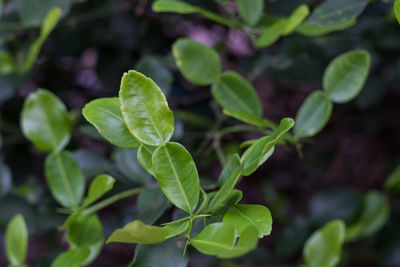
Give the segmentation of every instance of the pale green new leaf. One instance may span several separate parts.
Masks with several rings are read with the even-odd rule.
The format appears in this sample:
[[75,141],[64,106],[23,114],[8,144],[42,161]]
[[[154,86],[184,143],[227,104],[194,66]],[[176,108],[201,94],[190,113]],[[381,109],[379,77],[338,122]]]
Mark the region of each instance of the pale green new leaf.
[[26,258],[27,247],[28,239],[28,233],[24,218],[22,215],[18,214],[13,217],[9,222],[6,229],[5,236],[5,245],[6,255],[11,266],[12,265],[19,266],[19,265],[23,266]]
[[300,6],[295,10],[293,12],[289,17],[287,20],[285,27],[282,33],[283,35],[287,35],[293,32],[303,21],[309,14],[310,12],[308,6],[303,4],[303,5]]
[[153,154],[152,163],[153,161],[154,172],[161,189],[167,197],[174,205],[190,214],[192,214],[198,203],[200,191],[199,178],[196,166],[189,152],[181,145],[177,143],[167,143],[167,144],[158,148]]
[[345,235],[346,230],[344,222],[340,220],[335,220],[330,222],[325,225],[320,229],[313,233],[306,242],[303,252],[304,257],[307,267],[334,267],[339,261],[341,257],[342,246],[344,241]]
[[189,220],[182,220],[174,222],[173,222],[166,225],[163,228],[168,230],[169,232],[168,236],[165,238],[168,239],[181,234],[185,232],[188,228],[190,223],[189,224]]
[[79,267],[83,265],[83,263],[87,260],[90,255],[90,251],[89,247],[85,246],[83,247],[77,247],[69,250],[60,254],[53,262],[51,266],[52,267],[66,267],[64,266],[73,267]]
[[400,164],[389,176],[386,180],[384,184],[384,188],[386,192],[400,192]]
[[235,0],[240,17],[248,24],[252,26],[253,26],[258,22],[262,15],[264,7],[264,0]]
[[5,75],[15,72],[16,68],[16,66],[14,60],[11,55],[7,52],[3,50],[1,50],[0,53],[0,74]]
[[271,150],[284,134],[290,130],[294,125],[294,120],[289,118],[285,118],[281,120],[279,127],[270,135],[263,137],[256,142],[251,145],[244,153],[241,158],[242,165],[243,169],[242,174],[247,176],[254,172],[271,154],[268,154]]
[[106,243],[114,242],[125,243],[150,244],[156,244],[161,243],[165,241],[170,232],[169,230],[161,227],[155,226],[144,225],[141,221],[136,220],[127,224],[123,228],[115,230],[108,239]]
[[255,90],[251,84],[247,80],[237,73],[233,71],[224,71],[213,84],[211,90],[213,97],[222,108],[225,109],[252,115],[256,117],[262,117],[262,109],[261,102]]
[[140,144],[137,140],[129,131],[123,119],[120,107],[120,103],[118,97],[112,98],[105,98],[97,99],[85,105],[82,111],[82,113],[86,120],[92,124],[104,138],[112,144],[119,147],[131,149],[138,148]]
[[190,4],[186,2],[179,0],[157,0],[159,1],[155,1],[152,7],[155,12],[171,12],[181,14],[188,14],[197,12],[197,7]]
[[297,139],[313,136],[322,130],[327,123],[331,115],[333,105],[327,94],[321,91],[316,91],[309,95],[306,99],[301,106],[296,116],[296,124],[294,128],[294,134]]
[[21,115],[21,125],[23,133],[29,140],[33,142],[38,149],[47,152],[56,152],[61,150],[68,144],[70,137],[71,125],[67,110],[63,103],[52,93],[43,89],[39,89],[33,93],[25,100]]
[[395,15],[400,25],[400,0],[395,0],[394,5],[394,7]]
[[153,154],[157,147],[144,145],[142,144],[139,148],[137,154],[137,158],[142,167],[149,173],[153,176],[155,176],[152,162],[152,158]]
[[234,226],[237,235],[240,236],[245,229],[250,226],[257,228],[258,232],[260,238],[271,233],[272,227],[272,217],[269,209],[261,205],[238,204],[231,207],[225,214],[223,218],[223,222],[232,223]]
[[166,100],[160,88],[150,79],[138,72],[132,70],[123,74],[119,95],[121,106],[122,115],[127,126],[131,133],[141,142],[145,144],[156,146],[163,144],[169,141],[172,136],[174,129],[174,118],[172,112],[169,108]]
[[270,127],[272,124],[268,121],[267,120],[251,114],[245,113],[239,111],[227,109],[224,109],[223,112],[226,115],[234,118],[241,121],[260,127],[264,128],[265,127]]
[[102,175],[99,175],[94,179],[90,185],[87,197],[85,198],[83,202],[83,206],[86,207],[90,205],[96,201],[100,198],[106,193],[112,189],[115,182],[114,178],[110,176],[105,174],[100,174]]
[[345,103],[355,98],[360,92],[366,81],[370,67],[370,56],[366,50],[356,50],[342,54],[334,59],[328,66],[325,71],[323,78],[323,89],[330,97],[333,102],[338,103]]
[[62,151],[62,152],[50,154],[46,159],[45,164],[45,173],[48,186],[54,198],[63,206],[69,208],[78,207],[83,197],[85,184],[83,174],[78,164],[72,154],[66,151]]
[[254,46],[258,48],[264,48],[269,46],[276,42],[281,36],[287,24],[287,19],[283,18],[276,20],[272,25],[271,25],[262,31],[260,36],[254,41]]
[[185,78],[191,82],[198,85],[209,85],[217,79],[221,71],[221,62],[218,53],[212,48],[199,42],[185,38],[178,39],[173,45],[172,51],[175,61],[180,71]]
[[202,253],[210,255],[214,255],[220,258],[232,258],[242,256],[255,248],[258,242],[258,232],[256,228],[252,226],[250,226],[243,230],[242,234],[235,245],[235,230],[233,224],[224,222],[222,223],[214,223],[207,226],[195,237],[191,241],[191,243],[196,249]]

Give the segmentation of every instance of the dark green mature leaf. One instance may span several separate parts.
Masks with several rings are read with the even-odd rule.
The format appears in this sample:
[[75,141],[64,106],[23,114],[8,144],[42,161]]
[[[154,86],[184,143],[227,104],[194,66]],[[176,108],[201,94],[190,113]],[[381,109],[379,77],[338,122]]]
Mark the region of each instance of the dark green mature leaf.
[[364,197],[361,213],[355,223],[351,224],[348,228],[346,232],[346,240],[353,240],[358,239],[363,237],[367,237],[372,235],[379,231],[386,223],[389,218],[390,209],[388,201],[385,195],[380,192],[376,191],[372,191],[367,193]]
[[254,172],[259,166],[265,162],[265,161],[271,154],[269,153],[284,134],[290,130],[294,125],[294,120],[289,118],[285,118],[281,120],[279,127],[270,135],[261,138],[251,145],[244,153],[241,158],[242,165],[243,169],[242,174],[247,176]]
[[80,267],[87,259],[90,255],[90,251],[89,247],[85,246],[86,247],[79,247],[71,249],[59,255],[53,262],[51,266],[52,267],[63,267],[67,266],[72,267]]
[[5,75],[15,72],[16,68],[16,66],[14,60],[10,54],[8,52],[1,50],[0,53],[0,74]]
[[252,115],[258,117],[262,117],[262,108],[260,100],[254,88],[247,80],[237,73],[233,71],[224,71],[213,84],[211,90],[213,97],[222,108],[225,109]]
[[188,263],[189,259],[187,255],[188,254],[184,255],[183,250],[184,245],[182,241],[175,238],[167,241],[161,244],[153,245],[137,245],[135,252],[135,256],[131,265],[128,266],[132,267],[186,267]]
[[68,113],[63,103],[52,93],[46,90],[40,89],[29,95],[24,104],[21,117],[21,125],[23,133],[29,140],[33,142],[38,149],[48,152],[56,152],[61,150],[65,147],[69,140],[71,127]]
[[180,38],[173,45],[172,50],[176,63],[180,71],[185,78],[195,84],[200,85],[210,85],[217,79],[221,72],[221,62],[218,53],[212,48],[199,42],[185,38]]
[[139,184],[147,184],[150,178],[150,177],[146,172],[140,165],[137,157],[138,155],[136,150],[131,150],[121,149],[116,152],[115,157],[115,161],[119,171],[124,175],[126,180],[130,183]]
[[100,198],[106,193],[112,189],[115,182],[114,178],[108,175],[104,174],[100,175],[98,175],[92,182],[90,185],[87,197],[85,198],[83,202],[83,206],[87,207],[96,201]]
[[223,218],[223,223],[232,223],[235,229],[238,236],[241,236],[243,231],[248,227],[251,226],[255,227],[258,231],[259,237],[261,238],[266,235],[270,235],[272,228],[272,217],[269,209],[261,205],[238,204],[231,207],[225,214]]
[[366,50],[357,50],[345,53],[337,57],[330,63],[325,71],[323,79],[323,89],[330,97],[333,102],[338,103],[345,103],[355,98],[360,92],[366,81],[370,67],[370,56]]
[[239,14],[244,21],[248,24],[252,26],[253,26],[258,22],[262,15],[264,7],[264,0],[235,0]]
[[384,184],[384,187],[385,191],[390,192],[400,192],[400,164],[389,176],[386,180]]
[[142,144],[139,148],[137,154],[137,158],[142,167],[149,173],[153,176],[155,176],[152,162],[152,158],[153,154],[157,147],[144,145]]
[[[44,42],[55,27],[60,19],[62,11],[61,9],[56,7],[51,9],[47,14],[43,22],[39,36],[31,45],[24,60],[22,67],[22,72],[26,72],[31,69],[37,57]],[[28,0],[30,2],[34,2],[38,0]],[[40,5],[42,4],[37,4]]]
[[303,35],[308,36],[319,36],[327,34],[331,32],[347,29],[347,28],[351,27],[357,23],[356,19],[351,19],[345,21],[335,23],[337,24],[327,25],[311,25],[308,20],[300,25],[296,28],[296,32]]
[[5,248],[7,257],[10,265],[17,266],[23,266],[26,257],[28,238],[28,234],[26,225],[24,219],[22,215],[18,214],[13,217],[8,224],[6,229],[5,236]]
[[342,246],[344,241],[346,228],[344,223],[340,220],[335,220],[328,223],[320,229],[313,233],[307,241],[306,241],[303,253],[306,264],[310,267],[334,267],[339,261],[341,257]]
[[334,25],[340,22],[348,21],[354,19],[363,12],[364,8],[368,5],[369,0],[354,0],[350,1],[346,0],[326,0],[315,9],[313,11],[308,21],[309,24],[314,25]]
[[4,196],[5,195],[10,191],[12,183],[12,175],[10,170],[8,166],[1,160],[0,161],[0,197]]
[[121,106],[122,115],[127,126],[131,133],[142,143],[155,146],[163,144],[169,141],[172,136],[174,129],[174,118],[172,112],[169,108],[166,100],[160,88],[150,79],[138,72],[132,70],[123,74],[119,95]]
[[46,159],[45,164],[46,181],[54,198],[64,207],[73,208],[79,205],[83,196],[85,184],[82,172],[78,164],[72,154],[66,151],[62,151],[62,152],[50,154]]
[[262,31],[261,35],[255,40],[254,45],[255,47],[260,48],[264,48],[269,46],[276,42],[281,36],[287,24],[287,19],[283,18],[277,20],[272,24],[268,27]]
[[85,105],[82,111],[82,113],[86,120],[90,122],[98,131],[105,139],[114,145],[123,148],[138,148],[140,144],[137,140],[129,131],[123,119],[120,107],[120,103],[118,98],[114,97],[115,98],[105,98],[97,99]]
[[394,5],[394,7],[395,15],[400,25],[400,0],[395,0]]
[[233,224],[224,222],[222,223],[214,223],[207,226],[195,237],[191,240],[191,244],[202,253],[210,255],[214,255],[220,258],[232,258],[241,256],[255,248],[258,242],[258,231],[254,226],[250,226],[243,230],[239,239],[235,245],[235,229]]
[[198,203],[200,191],[199,178],[196,166],[189,152],[181,145],[177,143],[168,143],[165,145],[160,147],[154,152],[152,160],[155,174],[161,189],[167,197],[174,205],[190,214],[192,214]]
[[316,91],[309,95],[306,99],[301,106],[296,116],[296,124],[294,128],[294,134],[296,139],[313,136],[322,130],[327,123],[331,115],[333,105],[327,94],[321,91]]
[[132,222],[127,224],[123,228],[115,230],[107,240],[106,243],[114,242],[127,243],[150,244],[156,244],[161,243],[167,239],[165,238],[169,235],[169,230],[156,226],[151,226],[143,224],[141,221],[136,220]]
[[303,21],[309,14],[310,12],[308,6],[303,4],[294,10],[287,20],[285,27],[285,28],[283,31],[283,35],[287,35],[293,32]]
[[137,202],[138,214],[138,219],[144,223],[150,225],[157,221],[170,205],[168,200],[159,188],[146,188],[139,194]]
[[208,206],[208,211],[212,212],[218,209],[224,202],[229,196],[234,188],[235,185],[240,177],[242,169],[240,159],[238,154],[234,154],[230,159],[223,169],[219,178],[219,182],[222,186],[211,200]]

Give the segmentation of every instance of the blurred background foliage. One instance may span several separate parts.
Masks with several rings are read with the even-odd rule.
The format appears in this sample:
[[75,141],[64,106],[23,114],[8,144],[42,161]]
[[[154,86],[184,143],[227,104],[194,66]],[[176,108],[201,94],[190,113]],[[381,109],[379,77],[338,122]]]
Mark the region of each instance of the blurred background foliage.
[[[156,13],[151,10],[152,0],[3,0],[0,22],[0,38],[2,63],[0,67],[0,123],[1,143],[0,166],[0,229],[3,234],[7,222],[16,212],[24,215],[29,231],[29,247],[27,262],[28,266],[47,266],[66,246],[65,237],[56,229],[65,219],[46,187],[43,171],[44,154],[37,151],[20,132],[19,118],[23,102],[27,95],[39,88],[49,89],[62,99],[68,108],[74,123],[74,132],[68,148],[74,154],[88,179],[100,173],[109,173],[118,179],[114,190],[120,191],[136,185],[152,183],[152,179],[137,162],[135,151],[111,148],[81,116],[81,108],[92,99],[117,95],[122,73],[132,68],[152,77],[168,96],[169,104],[176,114],[175,139],[183,143],[194,156],[204,183],[212,186],[221,167],[209,141],[216,119],[223,115],[216,110],[208,88],[190,84],[178,72],[171,54],[171,45],[177,38],[185,36],[213,46],[220,52],[224,69],[233,69],[251,80],[261,98],[265,116],[275,122],[284,117],[294,117],[303,100],[314,90],[320,89],[323,71],[331,60],[341,53],[358,48],[367,49],[372,57],[371,71],[366,85],[355,101],[342,105],[335,105],[331,120],[325,129],[315,137],[304,142],[302,147],[303,157],[299,157],[293,147],[279,147],[269,161],[251,176],[242,180],[239,186],[247,203],[264,204],[270,208],[274,221],[272,234],[263,240],[255,251],[237,260],[223,261],[193,252],[190,259],[189,266],[295,266],[302,262],[302,247],[310,234],[330,220],[339,218],[350,224],[355,223],[364,205],[372,208],[375,202],[366,202],[366,195],[373,197],[374,190],[383,190],[384,182],[400,162],[400,28],[394,17],[392,1],[372,1],[351,28],[317,37],[309,37],[296,34],[281,38],[277,43],[265,49],[254,49],[246,33],[216,24],[197,15],[179,15],[167,13]],[[399,185],[387,193],[391,209],[383,227],[377,234],[346,243],[340,266],[400,266],[400,210]],[[99,213],[107,237],[113,230],[136,218],[146,218],[146,214],[171,208],[157,190],[137,205],[148,204],[145,210],[137,208],[135,198],[117,203]],[[25,72],[14,71],[14,64],[21,63],[30,46],[39,35],[40,26],[49,10],[56,5],[62,8],[62,18],[46,41],[32,69]],[[111,244],[106,246],[92,266],[124,266],[131,262],[134,250],[134,245]],[[265,10],[268,15],[287,16],[298,6],[305,3],[314,8],[321,0],[265,0]],[[220,142],[226,155],[239,150],[240,141],[256,138],[255,134],[227,134]],[[194,1],[189,2],[219,13],[225,11],[212,0]],[[0,242],[0,265],[5,266],[4,245]],[[400,176],[398,168],[391,177]],[[381,215],[369,214],[373,218]]]

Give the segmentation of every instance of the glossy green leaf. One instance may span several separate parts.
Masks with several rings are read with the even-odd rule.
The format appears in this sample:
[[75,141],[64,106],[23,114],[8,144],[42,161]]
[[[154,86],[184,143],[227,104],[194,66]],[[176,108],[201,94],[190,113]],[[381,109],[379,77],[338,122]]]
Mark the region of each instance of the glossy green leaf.
[[237,73],[233,71],[224,71],[219,77],[213,84],[211,90],[213,97],[222,108],[234,111],[252,115],[258,117],[262,117],[262,109],[261,102],[254,88],[247,80]]
[[223,217],[223,222],[231,223],[233,224],[237,234],[239,237],[245,229],[250,226],[257,228],[260,238],[271,233],[272,227],[272,217],[269,209],[261,205],[238,204],[231,207]]
[[371,191],[364,196],[362,209],[360,214],[356,221],[349,226],[346,232],[346,240],[353,240],[358,239],[363,237],[367,237],[372,235],[379,231],[385,225],[389,218],[390,209],[388,201],[385,196],[385,195],[377,191]]
[[185,232],[188,228],[190,224],[189,221],[190,220],[180,220],[182,221],[178,221],[171,223],[170,223],[164,226],[164,229],[167,229],[169,232],[168,236],[166,238],[168,239],[181,234]]
[[296,139],[313,136],[322,130],[327,123],[331,115],[333,105],[327,94],[321,91],[315,91],[307,97],[299,109],[295,119],[296,123],[294,130],[294,134]]
[[161,189],[167,197],[174,205],[190,214],[192,214],[198,203],[200,191],[199,178],[196,166],[189,152],[181,145],[177,143],[168,143],[165,145],[160,147],[154,152],[152,160],[155,174]]
[[144,223],[150,225],[157,221],[160,217],[166,210],[166,209],[170,207],[170,204],[168,200],[164,195],[162,191],[158,188],[146,188],[139,194],[137,202],[138,214],[138,219]]
[[153,245],[137,245],[135,252],[135,256],[132,263],[129,267],[187,267],[189,259],[187,253],[184,256],[183,249],[183,244],[181,240],[175,238],[167,241],[161,244]]
[[52,93],[46,90],[40,89],[29,95],[29,97],[25,100],[21,116],[21,125],[23,133],[29,140],[33,142],[38,149],[48,152],[54,152],[62,150],[66,146],[69,141],[71,128],[70,122],[67,111],[63,103]]
[[236,241],[234,225],[230,223],[226,223],[214,223],[207,226],[195,237],[191,241],[191,243],[199,252],[210,255],[214,255],[220,258],[232,258],[242,256],[255,248],[258,242],[258,232],[255,227],[251,226],[243,230],[241,236],[237,242]]
[[264,0],[235,0],[240,17],[248,24],[252,26],[253,26],[258,22],[262,15],[264,7]]
[[165,240],[169,233],[169,230],[156,226],[151,226],[143,224],[141,221],[136,220],[127,224],[123,228],[115,230],[108,239],[106,243],[114,242],[125,243],[151,244],[156,244],[161,243]]
[[188,14],[197,12],[197,7],[190,4],[186,2],[179,0],[157,0],[159,1],[155,1],[152,7],[154,11],[159,12],[171,12],[181,14]]
[[352,19],[343,21],[330,25],[322,25],[310,24],[308,20],[303,23],[296,28],[295,31],[300,34],[307,36],[319,36],[327,34],[336,31],[338,31],[346,29],[356,24],[356,19]]
[[287,20],[285,27],[282,33],[283,35],[287,35],[293,32],[303,21],[309,14],[310,12],[308,6],[303,4],[294,10]]
[[370,67],[370,56],[366,50],[356,50],[345,53],[337,57],[330,63],[325,71],[323,78],[323,86],[324,90],[330,97],[333,102],[338,103],[345,103],[355,98],[360,92],[366,81]]
[[180,71],[185,78],[191,82],[198,85],[210,85],[217,79],[221,72],[221,62],[218,53],[212,48],[199,42],[185,38],[178,39],[173,45],[172,52],[176,63]]
[[224,109],[223,112],[226,115],[234,118],[241,121],[260,127],[268,127],[271,125],[270,122],[264,119],[254,115],[237,111],[236,110]]
[[3,50],[0,50],[0,74],[5,75],[15,72],[16,68],[14,60],[11,55],[7,52]]
[[144,145],[142,144],[139,148],[137,154],[137,158],[142,167],[149,173],[153,176],[155,176],[152,162],[152,158],[153,154],[157,147]]
[[153,56],[145,56],[139,61],[135,67],[135,69],[153,80],[161,89],[166,96],[168,96],[169,92],[173,79],[173,77],[169,70],[166,68],[164,63],[161,58]]
[[384,184],[384,187],[385,191],[390,192],[400,192],[400,164],[389,176],[386,180]]
[[243,169],[242,174],[247,176],[254,172],[271,154],[269,153],[284,134],[290,130],[294,125],[294,120],[289,118],[285,118],[281,120],[279,127],[270,135],[261,138],[256,142],[251,145],[244,153],[241,158]]
[[[42,24],[41,30],[39,36],[31,45],[24,60],[22,67],[22,72],[26,72],[31,69],[37,57],[44,42],[48,36],[53,30],[59,21],[62,13],[62,9],[55,7],[50,10],[47,14]],[[34,0],[31,2],[36,1]]]
[[90,255],[90,250],[89,248],[85,246],[86,247],[80,247],[74,248],[60,254],[53,262],[51,266],[52,267],[63,267],[67,266],[72,267],[80,267],[87,259]]
[[122,115],[127,126],[131,133],[142,143],[155,146],[163,144],[169,141],[172,136],[174,129],[174,118],[172,112],[169,108],[164,95],[161,90],[153,81],[142,74],[132,70],[123,75],[119,95],[121,106]]
[[229,195],[223,202],[217,210],[213,212],[213,216],[217,216],[225,214],[229,208],[230,208],[238,203],[242,199],[243,195],[243,193],[239,190],[235,189],[231,191]]
[[395,15],[400,25],[400,0],[395,0],[394,5],[394,7]]
[[96,201],[100,198],[106,193],[112,189],[115,182],[114,178],[110,176],[105,174],[101,174],[96,177],[91,183],[89,188],[87,197],[84,199],[83,204],[85,207],[90,205]]
[[344,241],[346,228],[344,223],[340,220],[335,220],[330,222],[325,225],[320,229],[313,233],[306,242],[303,252],[304,258],[306,263],[308,267],[334,267],[339,261],[341,257],[342,246]]
[[138,148],[140,144],[137,140],[129,131],[123,119],[120,107],[119,99],[115,97],[116,98],[105,98],[97,99],[85,105],[82,111],[82,113],[86,120],[92,124],[105,139],[114,145],[123,148]]
[[334,25],[339,22],[348,21],[355,18],[363,12],[369,1],[370,0],[354,0],[350,1],[346,0],[326,0],[316,8],[313,11],[309,19],[309,24],[314,25]]
[[260,48],[264,48],[269,46],[276,42],[281,36],[287,24],[287,20],[282,18],[283,19],[279,19],[276,21],[271,25],[262,31],[260,36],[255,40],[254,45],[255,47]]
[[83,196],[85,184],[82,172],[74,157],[68,151],[62,151],[62,152],[50,154],[46,159],[45,164],[45,169],[46,181],[53,196],[62,206],[70,208],[77,207],[80,203]]
[[208,211],[212,212],[218,209],[224,202],[229,196],[234,188],[235,185],[240,177],[242,169],[240,160],[239,156],[235,153],[230,159],[223,169],[219,178],[219,182],[222,183],[222,186],[211,200],[208,206]]
[[6,255],[10,264],[16,266],[24,264],[26,256],[28,239],[28,233],[24,218],[22,215],[18,214],[13,217],[9,222],[6,229],[5,236],[5,245]]

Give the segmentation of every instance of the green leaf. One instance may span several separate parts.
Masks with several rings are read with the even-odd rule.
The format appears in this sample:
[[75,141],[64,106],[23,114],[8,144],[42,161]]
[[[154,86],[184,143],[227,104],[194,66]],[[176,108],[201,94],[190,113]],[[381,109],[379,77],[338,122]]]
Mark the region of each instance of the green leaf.
[[23,133],[29,140],[33,142],[38,149],[47,152],[56,152],[61,150],[68,144],[70,137],[71,125],[67,111],[63,103],[52,93],[46,90],[40,89],[29,95],[29,97],[25,100],[21,117],[21,125]]
[[112,189],[115,182],[114,178],[110,176],[105,174],[100,174],[102,175],[99,175],[94,179],[90,185],[87,197],[84,200],[82,205],[85,207],[89,206],[100,198],[106,193]]
[[152,160],[155,174],[161,189],[167,197],[174,205],[190,214],[192,214],[198,203],[200,191],[199,178],[196,166],[189,152],[181,145],[177,143],[168,143],[165,145],[160,147],[154,152]]
[[223,217],[223,223],[232,223],[235,229],[238,236],[241,236],[241,234],[247,227],[252,226],[258,229],[258,233],[260,238],[271,233],[272,227],[272,218],[269,209],[261,205],[238,204],[231,207]]
[[27,228],[24,219],[22,215],[18,214],[13,217],[8,224],[6,229],[5,236],[5,248],[7,257],[10,265],[23,265],[25,261],[26,257],[27,248],[28,236]]
[[166,210],[166,209],[170,207],[170,204],[168,200],[164,195],[162,191],[158,188],[146,188],[139,194],[137,202],[138,215],[138,219],[144,223],[150,225],[157,221],[160,217]]
[[316,91],[309,95],[306,99],[301,106],[296,116],[296,124],[294,128],[294,134],[297,139],[313,136],[320,132],[327,123],[331,115],[333,105],[327,94],[321,91]]
[[115,230],[108,239],[106,243],[114,242],[125,243],[152,244],[156,244],[161,243],[167,239],[165,238],[169,235],[169,230],[156,226],[151,226],[143,224],[141,221],[136,220],[127,224],[123,228]]
[[309,14],[310,12],[308,6],[303,4],[304,5],[299,6],[289,17],[287,20],[285,27],[282,33],[283,35],[287,35],[293,32],[303,21]]
[[379,231],[385,225],[389,218],[390,207],[385,195],[377,191],[372,191],[367,193],[364,197],[363,202],[361,213],[355,222],[349,226],[346,232],[346,240],[353,240],[358,239],[363,237],[367,237],[372,235]]
[[1,50],[0,53],[0,74],[5,75],[15,72],[16,68],[14,60],[10,54],[8,52]]
[[334,25],[340,22],[348,21],[354,19],[363,12],[369,1],[370,0],[354,0],[350,1],[346,0],[326,0],[316,8],[313,11],[309,19],[309,24],[314,25]]
[[229,196],[223,201],[223,202],[217,210],[213,212],[213,216],[217,216],[225,214],[229,209],[230,208],[238,203],[242,199],[243,195],[243,194],[240,190],[234,189],[230,192]]
[[20,21],[22,25],[27,27],[38,26],[43,23],[46,19],[48,13],[56,7],[61,8],[62,14],[67,14],[70,8],[71,0],[48,0],[44,1],[38,0],[19,0],[19,4],[20,8],[18,8],[19,15]]
[[279,127],[270,135],[261,138],[256,142],[251,145],[244,153],[241,158],[243,169],[242,174],[247,176],[254,172],[261,164],[265,162],[265,160],[271,156],[271,152],[276,143],[280,140],[280,138],[294,126],[294,120],[289,118],[285,118],[281,120]]
[[208,211],[212,212],[218,209],[230,195],[235,185],[240,177],[242,169],[240,159],[238,155],[234,154],[230,159],[223,169],[219,178],[219,183],[223,184],[216,194],[211,200],[208,206]]
[[325,91],[330,97],[333,102],[338,103],[345,103],[355,98],[360,92],[366,81],[370,67],[370,56],[366,50],[356,50],[345,53],[337,57],[330,63],[325,71],[323,79],[323,87]]
[[63,267],[67,266],[72,267],[80,267],[87,259],[90,255],[90,250],[89,248],[85,246],[86,247],[80,247],[74,248],[60,254],[53,262],[51,266],[52,267]]
[[[62,11],[59,7],[55,7],[50,10],[47,14],[43,22],[39,36],[31,45],[24,60],[22,67],[22,72],[26,72],[31,69],[37,57],[44,42],[55,27],[59,21],[61,16]],[[34,0],[31,2],[36,1]]]
[[236,110],[224,109],[223,112],[226,115],[234,118],[241,121],[260,127],[264,128],[265,127],[270,127],[271,125],[272,124],[268,121],[264,119],[251,114],[249,114],[237,111]]
[[218,53],[212,48],[202,43],[185,38],[180,38],[173,44],[172,51],[175,61],[180,71],[185,78],[191,82],[198,85],[210,85],[217,79],[221,72],[221,62]]
[[262,15],[264,7],[264,0],[235,0],[240,17],[248,24],[252,26],[253,26],[258,22]]
[[66,151],[62,151],[62,152],[50,154],[46,159],[45,164],[45,169],[46,181],[54,198],[63,206],[69,208],[77,207],[80,203],[83,196],[85,184],[82,172],[78,164],[72,154]]
[[213,97],[222,108],[234,111],[252,115],[258,117],[262,117],[262,108],[260,100],[255,90],[251,84],[244,78],[237,73],[233,71],[224,71],[219,77],[213,84],[211,90]]
[[123,75],[119,95],[121,106],[122,115],[127,126],[131,133],[142,143],[149,145],[157,146],[168,142],[172,136],[174,129],[174,118],[172,112],[169,108],[165,97],[159,87],[150,79],[138,72],[132,70]]
[[135,256],[131,265],[128,266],[132,267],[185,267],[188,265],[189,259],[187,255],[188,254],[184,255],[183,250],[182,241],[177,239],[171,239],[161,244],[153,245],[137,245],[135,252]]
[[142,144],[139,148],[137,154],[137,158],[142,167],[149,173],[153,176],[155,176],[152,162],[152,158],[153,154],[157,147],[151,146],[147,146]]
[[400,25],[400,0],[395,0],[394,5],[394,7],[395,15]]
[[258,242],[258,232],[255,227],[251,226],[243,230],[241,236],[236,244],[234,224],[222,222],[224,223],[214,223],[207,226],[195,237],[191,240],[191,244],[199,251],[204,254],[214,255],[220,258],[232,258],[242,256],[255,248]]
[[351,19],[349,20],[342,21],[331,25],[322,25],[310,24],[308,20],[303,23],[296,28],[295,31],[300,34],[307,36],[319,36],[327,34],[332,32],[346,29],[356,24],[356,19]]
[[105,98],[97,99],[85,105],[82,111],[82,113],[86,120],[92,124],[105,139],[114,145],[123,148],[138,148],[140,144],[136,139],[129,131],[123,119],[120,107],[120,103],[118,98],[114,97],[115,98]]
[[386,180],[384,184],[384,190],[387,192],[400,192],[400,164],[389,176]]
[[197,7],[183,1],[173,0],[157,0],[159,1],[155,1],[152,7],[152,9],[156,12],[171,12],[181,14],[188,14],[197,12]]
[[116,152],[115,157],[115,161],[119,171],[122,173],[123,177],[118,176],[122,180],[128,183],[133,184],[140,184],[144,185],[148,182],[150,177],[147,173],[141,166],[138,161],[137,156],[137,150],[133,150],[121,149]]
[[277,20],[271,25],[262,31],[261,35],[255,40],[254,45],[255,47],[260,48],[264,48],[269,46],[276,42],[281,36],[287,24],[287,20],[283,18]]
[[307,241],[306,241],[303,253],[305,261],[308,267],[334,267],[339,261],[341,257],[342,246],[344,241],[345,235],[345,224],[340,220],[335,220],[330,222],[325,225],[320,229],[313,233]]
[[166,238],[168,239],[181,234],[185,232],[188,228],[190,224],[189,221],[190,220],[182,220],[174,222],[168,224],[164,226],[164,229],[167,229],[169,232],[168,236]]

